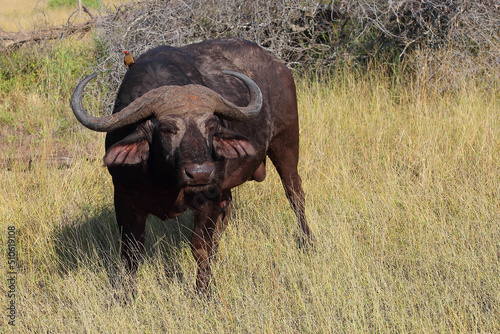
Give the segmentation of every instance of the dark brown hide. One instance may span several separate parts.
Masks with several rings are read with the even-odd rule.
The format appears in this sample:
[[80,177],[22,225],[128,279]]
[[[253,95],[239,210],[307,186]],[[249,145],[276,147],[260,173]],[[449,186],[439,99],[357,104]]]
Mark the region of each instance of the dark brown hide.
[[[231,189],[249,180],[263,181],[265,177],[265,160],[268,155],[279,173],[287,196],[304,233],[304,243],[313,239],[304,214],[304,195],[297,170],[299,142],[298,120],[295,84],[290,72],[285,65],[268,52],[253,43],[239,39],[226,39],[209,41],[177,48],[162,45],[139,56],[125,76],[118,92],[113,113],[117,113],[134,103],[154,111],[144,118],[137,119],[108,133],[106,137],[106,153],[104,161],[113,179],[116,216],[123,242],[122,253],[129,269],[134,272],[137,268],[134,252],[143,250],[146,217],[151,213],[162,219],[175,218],[187,209],[193,209],[195,220],[191,241],[192,251],[198,265],[196,284],[200,290],[206,290],[211,279],[210,261],[215,252],[218,239],[227,225],[231,204]],[[147,92],[163,91],[165,86],[179,86],[182,91],[188,85],[203,86],[216,93],[231,104],[245,107],[251,102],[248,85],[232,75],[223,74],[228,70],[244,74],[254,81],[262,93],[262,106],[258,115],[240,119],[223,115],[203,107],[197,108],[198,98],[191,94],[176,98],[167,87],[168,94],[144,103],[142,97],[155,95]]]

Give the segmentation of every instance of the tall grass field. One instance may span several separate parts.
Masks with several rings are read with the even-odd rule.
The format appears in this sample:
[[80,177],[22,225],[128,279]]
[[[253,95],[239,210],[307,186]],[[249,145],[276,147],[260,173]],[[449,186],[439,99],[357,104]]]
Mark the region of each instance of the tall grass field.
[[[267,165],[268,178],[262,183],[248,182],[235,191],[235,204],[229,226],[221,240],[218,258],[214,265],[215,283],[209,296],[194,292],[196,266],[188,242],[193,224],[190,212],[166,223],[150,216],[147,225],[146,255],[138,273],[136,297],[112,284],[120,277],[119,236],[114,215],[111,178],[103,165],[104,135],[87,130],[75,120],[68,102],[73,89],[94,58],[90,41],[67,41],[49,48],[23,49],[0,58],[0,175],[0,332],[30,333],[393,333],[499,333],[500,329],[500,97],[499,86],[482,87],[481,80],[465,82],[460,89],[444,92],[423,88],[404,75],[390,77],[375,67],[369,71],[341,70],[324,78],[296,78],[299,103],[301,147],[299,168],[306,194],[306,213],[317,240],[314,249],[304,250],[298,247],[299,228],[271,162]],[[87,109],[99,110],[99,94],[86,95]],[[12,302],[15,308],[14,325],[9,324]],[[9,262],[13,244],[15,253],[14,266]]]

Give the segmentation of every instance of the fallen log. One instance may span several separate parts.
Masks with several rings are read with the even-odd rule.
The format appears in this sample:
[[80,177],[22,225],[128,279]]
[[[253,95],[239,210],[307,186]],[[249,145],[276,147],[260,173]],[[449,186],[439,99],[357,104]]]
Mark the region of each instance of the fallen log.
[[95,24],[96,20],[92,19],[80,24],[69,24],[40,30],[19,32],[10,32],[0,31],[0,49],[14,49],[26,43],[33,42],[37,42],[51,40],[63,39],[75,34],[84,34],[90,31]]

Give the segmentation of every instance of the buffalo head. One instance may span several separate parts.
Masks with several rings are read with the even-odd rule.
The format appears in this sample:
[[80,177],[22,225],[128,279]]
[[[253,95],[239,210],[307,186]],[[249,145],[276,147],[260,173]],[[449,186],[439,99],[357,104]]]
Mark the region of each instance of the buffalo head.
[[248,77],[238,72],[224,71],[222,72],[239,78],[248,87],[250,94],[250,104],[245,107],[239,107],[230,102],[214,91],[204,86],[191,84],[183,86],[163,86],[149,91],[118,112],[104,117],[94,117],[88,114],[81,103],[84,86],[98,74],[92,74],[81,81],[77,86],[72,97],[71,105],[76,118],[86,127],[95,131],[110,132],[133,124],[137,125],[134,131],[108,148],[104,158],[105,165],[110,167],[145,164],[150,160],[155,161],[151,165],[165,174],[173,177],[180,187],[188,191],[196,191],[216,185],[216,162],[225,158],[235,158],[255,155],[256,151],[247,138],[223,126],[218,117],[228,120],[240,122],[249,120],[257,116],[262,106],[262,95],[258,86]]

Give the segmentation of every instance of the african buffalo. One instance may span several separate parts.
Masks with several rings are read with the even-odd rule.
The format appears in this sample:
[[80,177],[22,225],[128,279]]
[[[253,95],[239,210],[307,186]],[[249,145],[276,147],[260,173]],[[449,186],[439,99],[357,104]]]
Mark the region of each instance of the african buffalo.
[[114,187],[114,200],[117,222],[121,232],[123,258],[128,269],[135,273],[138,264],[134,252],[143,251],[146,216],[152,214],[164,220],[178,216],[188,208],[194,211],[195,223],[190,242],[198,267],[196,282],[198,289],[205,291],[211,278],[210,260],[216,251],[219,237],[227,225],[231,204],[231,189],[249,180],[263,181],[265,177],[266,154],[270,158],[278,172],[289,200],[304,233],[303,242],[313,239],[304,214],[304,195],[297,170],[299,143],[298,119],[295,84],[289,69],[274,56],[255,44],[241,39],[221,39],[178,47],[160,46],[141,55],[125,75],[118,92],[112,115],[98,118],[88,114],[81,104],[84,86],[98,74],[85,77],[76,87],[72,97],[71,104],[75,117],[90,130],[106,132],[104,163],[112,176]]

